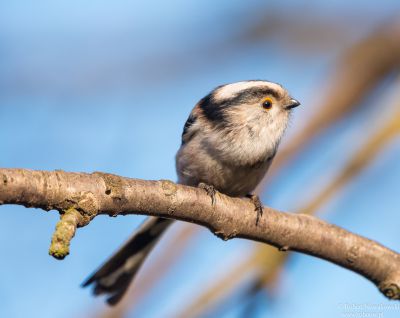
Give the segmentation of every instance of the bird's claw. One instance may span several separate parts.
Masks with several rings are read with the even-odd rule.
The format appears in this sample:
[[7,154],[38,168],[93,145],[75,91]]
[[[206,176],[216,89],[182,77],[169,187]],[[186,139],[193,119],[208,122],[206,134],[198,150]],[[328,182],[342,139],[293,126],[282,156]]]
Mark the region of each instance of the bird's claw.
[[213,207],[214,206],[216,202],[216,192],[217,192],[214,186],[203,183],[199,183],[198,187],[205,190],[207,194],[207,195],[211,197],[211,201]]
[[256,223],[257,226],[259,222],[259,221],[263,214],[263,207],[260,199],[258,195],[250,194],[246,196],[253,202],[253,203],[255,207],[255,211],[257,212]]

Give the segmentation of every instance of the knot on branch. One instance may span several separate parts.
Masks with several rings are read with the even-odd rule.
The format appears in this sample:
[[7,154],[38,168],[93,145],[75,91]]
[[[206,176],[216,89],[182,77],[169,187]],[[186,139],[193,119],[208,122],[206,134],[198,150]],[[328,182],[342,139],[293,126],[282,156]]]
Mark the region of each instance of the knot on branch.
[[359,251],[359,246],[355,245],[354,245],[347,251],[346,260],[351,264],[355,263],[358,257],[359,257],[360,249]]
[[175,212],[177,200],[176,196],[177,192],[177,185],[173,182],[169,180],[160,180],[162,190],[164,195],[169,198],[172,199],[171,202],[170,206],[168,208],[168,214],[173,215]]
[[177,192],[177,185],[173,182],[169,180],[160,180],[162,189],[164,194],[167,196],[172,196],[176,194]]
[[112,198],[113,202],[118,206],[121,207],[119,210],[115,211],[113,216],[118,215],[122,209],[122,205],[128,202],[128,199],[126,198],[125,189],[124,191],[125,182],[123,178],[119,176],[112,174],[100,172],[94,172],[93,175],[99,176],[104,181],[105,185],[105,189],[104,193]]
[[77,209],[81,215],[81,219],[77,226],[81,227],[85,226],[97,215],[98,211],[98,205],[95,196],[90,192],[82,192],[78,201],[78,205]]
[[225,241],[227,241],[237,236],[238,232],[239,231],[234,230],[230,231],[225,231],[227,230],[218,229],[220,230],[216,230],[212,231],[217,237]]
[[1,177],[3,185],[6,186],[8,182],[7,176],[4,174],[2,174],[2,179]]
[[76,226],[81,227],[88,225],[93,218],[98,214],[99,209],[97,200],[94,194],[90,192],[86,191],[81,192],[77,193],[68,198],[59,205],[60,213],[62,214],[72,208],[76,210],[81,216],[79,223]]
[[379,286],[380,291],[388,298],[392,300],[399,300],[400,298],[400,286],[392,281],[383,281]]

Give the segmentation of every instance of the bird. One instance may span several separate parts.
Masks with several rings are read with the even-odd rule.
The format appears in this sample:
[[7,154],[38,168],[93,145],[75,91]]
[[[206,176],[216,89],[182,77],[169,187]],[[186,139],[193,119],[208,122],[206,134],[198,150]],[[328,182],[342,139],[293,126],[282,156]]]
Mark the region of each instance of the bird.
[[[256,213],[255,218],[256,225],[262,217],[262,207],[260,198],[252,193],[265,175],[276,153],[281,140],[288,125],[292,110],[301,104],[293,98],[281,84],[263,80],[247,80],[218,86],[198,102],[191,112],[183,128],[181,145],[176,155],[176,168],[179,184],[203,188],[211,198],[211,204],[217,204],[215,197],[216,191],[232,197],[248,197],[254,204]],[[114,305],[120,301],[143,263],[164,232],[174,221],[170,219],[155,217],[148,217],[123,245],[96,271],[82,283],[83,287],[94,285],[93,291],[95,295],[107,294],[107,304]]]

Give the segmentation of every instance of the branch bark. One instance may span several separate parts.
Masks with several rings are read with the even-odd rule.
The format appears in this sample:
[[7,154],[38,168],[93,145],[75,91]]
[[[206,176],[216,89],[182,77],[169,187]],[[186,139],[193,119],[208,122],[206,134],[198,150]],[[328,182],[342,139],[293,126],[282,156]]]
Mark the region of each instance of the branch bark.
[[25,169],[0,169],[0,204],[16,204],[48,210],[59,210],[61,217],[53,238],[50,254],[57,258],[64,258],[68,253],[69,243],[75,233],[76,227],[86,226],[96,215],[103,214],[112,216],[132,214],[151,215],[195,223],[207,227],[216,235],[225,240],[237,237],[266,243],[274,246],[283,251],[292,250],[315,256],[329,261],[360,274],[374,283],[385,296],[391,299],[400,300],[400,255],[376,242],[362,237],[308,215],[281,212],[269,207],[264,207],[264,215],[257,226],[254,206],[248,199],[234,198],[218,193],[216,205],[212,205],[211,200],[204,190],[177,184],[167,180],[153,181],[126,178],[106,173],[96,172],[90,174],[59,171],[36,171]]

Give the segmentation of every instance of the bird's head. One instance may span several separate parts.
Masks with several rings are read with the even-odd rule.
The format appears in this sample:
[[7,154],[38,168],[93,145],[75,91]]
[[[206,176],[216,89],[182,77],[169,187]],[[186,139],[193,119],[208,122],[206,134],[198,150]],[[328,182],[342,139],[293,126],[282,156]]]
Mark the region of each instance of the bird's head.
[[228,161],[236,161],[245,164],[262,161],[275,154],[280,141],[288,124],[291,111],[300,104],[297,100],[293,99],[281,85],[266,81],[246,81],[223,85],[218,87],[200,101],[196,106],[193,119],[200,114],[203,127],[208,131],[206,140],[213,151]]
[[301,104],[291,97],[285,88],[278,84],[272,82],[257,80],[247,81],[237,82],[220,86],[215,89],[201,101],[199,105],[207,119],[220,127],[230,127],[239,125],[249,127],[266,126],[286,128],[291,110]]

